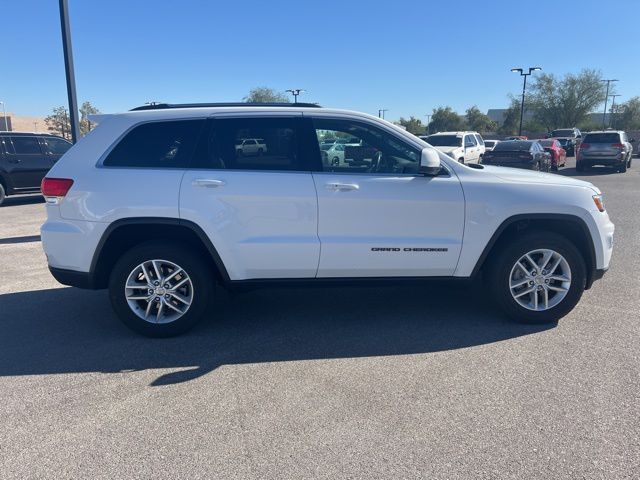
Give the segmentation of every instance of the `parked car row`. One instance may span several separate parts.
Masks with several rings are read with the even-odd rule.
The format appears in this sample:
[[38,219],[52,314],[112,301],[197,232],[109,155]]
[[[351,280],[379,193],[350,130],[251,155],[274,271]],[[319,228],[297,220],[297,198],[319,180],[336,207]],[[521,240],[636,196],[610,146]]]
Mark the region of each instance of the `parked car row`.
[[8,195],[39,192],[42,179],[59,158],[73,145],[63,138],[48,134],[23,133],[15,132],[0,132],[0,206]]

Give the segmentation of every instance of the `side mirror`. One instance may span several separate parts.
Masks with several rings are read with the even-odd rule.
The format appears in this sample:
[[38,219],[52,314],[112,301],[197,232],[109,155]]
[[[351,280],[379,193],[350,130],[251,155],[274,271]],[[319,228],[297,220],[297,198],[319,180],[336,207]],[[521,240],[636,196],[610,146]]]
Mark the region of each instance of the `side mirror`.
[[441,163],[439,155],[435,149],[427,147],[422,150],[421,155],[420,163],[420,167],[419,172],[429,176],[435,176],[439,174],[441,170]]

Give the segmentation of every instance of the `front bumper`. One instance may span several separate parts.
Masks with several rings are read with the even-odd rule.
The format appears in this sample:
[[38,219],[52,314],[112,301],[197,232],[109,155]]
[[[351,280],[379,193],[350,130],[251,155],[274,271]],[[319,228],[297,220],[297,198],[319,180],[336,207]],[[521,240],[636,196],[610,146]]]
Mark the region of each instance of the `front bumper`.
[[90,273],[64,269],[49,266],[49,269],[53,277],[61,284],[84,289],[93,289],[95,288],[92,281],[92,277]]

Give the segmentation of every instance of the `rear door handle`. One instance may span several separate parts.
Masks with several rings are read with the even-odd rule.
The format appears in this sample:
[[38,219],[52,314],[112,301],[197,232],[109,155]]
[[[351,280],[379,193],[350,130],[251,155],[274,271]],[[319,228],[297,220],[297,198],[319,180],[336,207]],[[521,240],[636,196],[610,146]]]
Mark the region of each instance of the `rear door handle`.
[[227,183],[222,180],[214,179],[204,179],[200,178],[202,179],[196,179],[192,181],[192,185],[195,186],[213,188],[220,187],[226,185],[226,184]]
[[325,186],[326,189],[333,191],[346,191],[359,190],[359,185],[355,184],[341,183],[327,183]]

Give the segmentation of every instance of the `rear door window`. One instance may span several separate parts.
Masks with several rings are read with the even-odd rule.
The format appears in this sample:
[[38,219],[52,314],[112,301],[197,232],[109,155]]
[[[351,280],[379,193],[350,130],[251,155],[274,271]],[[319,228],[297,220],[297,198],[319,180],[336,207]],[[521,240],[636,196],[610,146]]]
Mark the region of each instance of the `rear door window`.
[[14,154],[18,155],[34,155],[43,154],[39,143],[37,137],[21,136],[15,136],[10,138],[13,145]]
[[278,117],[276,118],[249,118],[215,119],[209,135],[208,155],[209,161],[208,167],[215,168],[250,170],[273,170],[296,171],[305,170],[299,152],[298,123],[296,118]]
[[130,131],[124,137],[108,155],[102,164],[105,166],[148,168],[184,168],[188,167],[200,134],[206,120],[182,120],[178,121],[156,122],[143,124],[135,127]]

